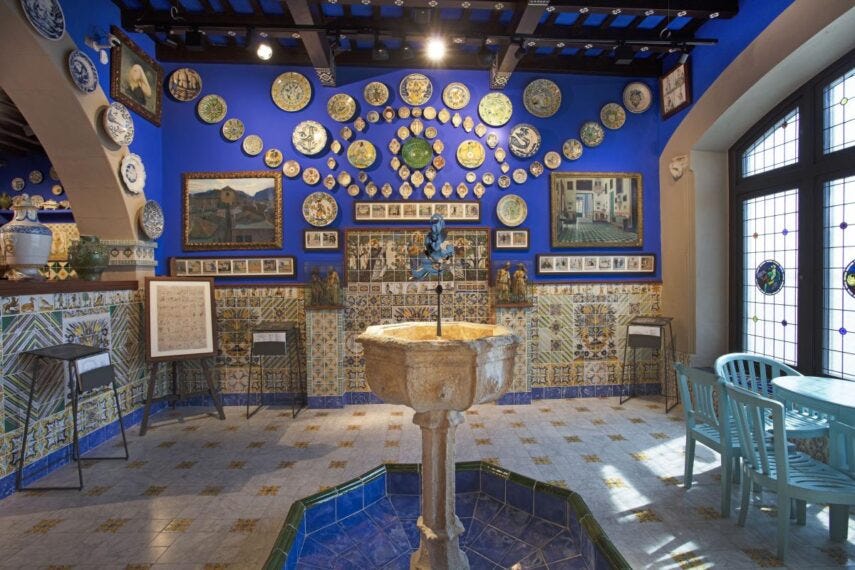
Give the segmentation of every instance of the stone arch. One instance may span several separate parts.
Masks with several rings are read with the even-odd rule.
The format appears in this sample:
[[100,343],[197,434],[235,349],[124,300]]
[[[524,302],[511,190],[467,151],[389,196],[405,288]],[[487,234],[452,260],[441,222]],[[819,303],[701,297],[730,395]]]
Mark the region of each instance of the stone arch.
[[[659,159],[663,276],[662,311],[675,317],[675,332],[678,350],[694,355],[697,365],[707,365],[728,349],[728,201],[729,195],[728,150],[742,134],[794,90],[855,47],[855,11],[850,0],[826,0],[819,9],[814,0],[795,0],[724,70],[688,113],[666,145]],[[671,160],[682,155],[688,155],[690,167],[676,182],[668,171]]]

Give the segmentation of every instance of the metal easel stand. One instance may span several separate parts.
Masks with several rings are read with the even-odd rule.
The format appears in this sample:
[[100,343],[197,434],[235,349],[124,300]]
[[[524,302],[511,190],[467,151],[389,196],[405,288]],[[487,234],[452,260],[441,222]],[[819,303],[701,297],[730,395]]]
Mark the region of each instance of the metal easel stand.
[[[633,318],[627,325],[621,380],[620,405],[639,395],[637,390],[639,382],[637,360],[637,350],[642,349],[651,349],[656,357],[657,369],[656,379],[662,378],[662,395],[664,399],[666,415],[678,402],[676,371],[673,368],[676,361],[676,353],[672,327],[672,317],[656,316],[642,316]],[[631,377],[628,384],[626,380],[628,361],[628,350],[632,348],[632,366]]]
[[[289,321],[281,323],[271,323],[263,324],[252,330],[252,338],[247,386],[246,418],[250,418],[263,407],[264,381],[263,357],[284,357],[288,359],[288,367],[289,387],[296,387],[296,392],[291,401],[292,418],[296,417],[300,410],[307,405],[306,381],[302,363],[303,351],[299,328],[295,322]],[[258,379],[258,405],[251,412],[250,405],[252,385],[253,369],[257,359],[259,372]]]
[[[115,371],[110,361],[108,353],[100,348],[70,343],[28,351],[22,353],[32,356],[34,360],[18,466],[16,477],[16,490],[83,490],[82,459],[95,460],[127,460],[129,455],[120,402],[115,381]],[[77,464],[79,485],[75,486],[61,486],[23,487],[23,475],[32,407],[39,368],[44,358],[65,362],[72,406],[73,431],[72,458]],[[124,456],[116,456],[108,457],[96,456],[80,457],[78,414],[80,396],[84,393],[108,385],[112,386],[124,448]],[[106,357],[106,365],[91,367],[79,368],[81,362],[102,356]]]

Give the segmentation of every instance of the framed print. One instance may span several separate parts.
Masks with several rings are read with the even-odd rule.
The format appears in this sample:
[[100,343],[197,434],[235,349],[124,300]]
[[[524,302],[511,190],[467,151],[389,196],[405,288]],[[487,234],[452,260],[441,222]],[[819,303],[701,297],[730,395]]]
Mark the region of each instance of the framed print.
[[536,259],[536,271],[538,275],[604,274],[655,273],[655,254],[619,255],[573,255],[551,254],[537,254]]
[[667,119],[684,108],[691,104],[691,79],[689,63],[687,62],[678,65],[670,71],[659,78],[660,89],[661,113],[663,119]]
[[553,172],[550,179],[550,212],[551,244],[552,248],[631,247],[641,247],[643,239],[642,184],[641,173]]
[[240,172],[192,172],[183,174],[183,249],[188,250],[262,249],[281,249],[283,240],[282,219],[282,173],[277,171],[244,171]]
[[171,257],[169,263],[170,275],[174,277],[232,277],[236,278],[247,277],[296,277],[295,260],[294,256],[251,256],[238,258],[232,257]]
[[530,236],[528,229],[494,229],[494,250],[523,250],[528,249]]
[[434,213],[443,215],[446,222],[480,222],[481,214],[481,203],[476,201],[457,201],[441,202],[419,201],[404,201],[382,202],[353,201],[353,217],[355,222],[400,222],[429,221]]
[[111,49],[111,67],[110,94],[111,98],[123,104],[147,120],[159,126],[161,122],[163,82],[163,68],[138,46],[118,27],[112,25],[111,32],[119,41],[119,45],[114,45]]
[[146,345],[146,356],[151,362],[215,356],[217,349],[213,279],[203,278],[147,277],[145,283],[145,305],[147,312],[145,319]]
[[303,246],[305,251],[337,251],[340,246],[340,234],[338,230],[303,230],[304,240]]

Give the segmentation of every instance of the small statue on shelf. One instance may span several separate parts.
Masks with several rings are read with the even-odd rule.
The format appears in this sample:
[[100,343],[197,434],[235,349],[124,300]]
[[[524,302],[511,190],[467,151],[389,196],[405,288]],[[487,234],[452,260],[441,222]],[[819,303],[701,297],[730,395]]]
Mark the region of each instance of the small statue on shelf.
[[338,274],[334,267],[330,266],[327,275],[326,284],[327,304],[331,306],[337,306],[341,304],[341,298],[340,279]]
[[517,263],[517,269],[513,272],[513,277],[511,295],[512,300],[517,303],[523,303],[527,301],[527,272],[523,263]]
[[313,268],[311,272],[310,300],[309,305],[313,306],[322,305],[324,304],[324,283],[322,282],[318,268]]
[[496,295],[498,303],[508,303],[510,295],[511,275],[509,270],[510,268],[510,262],[506,262],[505,265],[499,268],[496,274]]

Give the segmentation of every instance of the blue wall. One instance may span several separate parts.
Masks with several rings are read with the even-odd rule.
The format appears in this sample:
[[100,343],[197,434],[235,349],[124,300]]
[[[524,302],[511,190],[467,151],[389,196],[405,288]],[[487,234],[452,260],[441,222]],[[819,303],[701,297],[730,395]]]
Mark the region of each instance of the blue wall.
[[[59,196],[54,196],[51,191],[52,187],[57,184],[62,185],[61,181],[54,181],[49,174],[51,163],[48,157],[43,154],[34,153],[24,156],[16,156],[8,155],[4,157],[5,166],[0,167],[0,194],[6,193],[12,198],[23,193],[33,196],[42,196],[45,200],[52,199],[58,202],[68,199],[64,192]],[[20,192],[14,191],[11,186],[11,181],[18,177],[23,178],[26,183],[25,188]],[[39,170],[43,176],[42,183],[34,184],[29,181],[29,173],[34,170]]]

